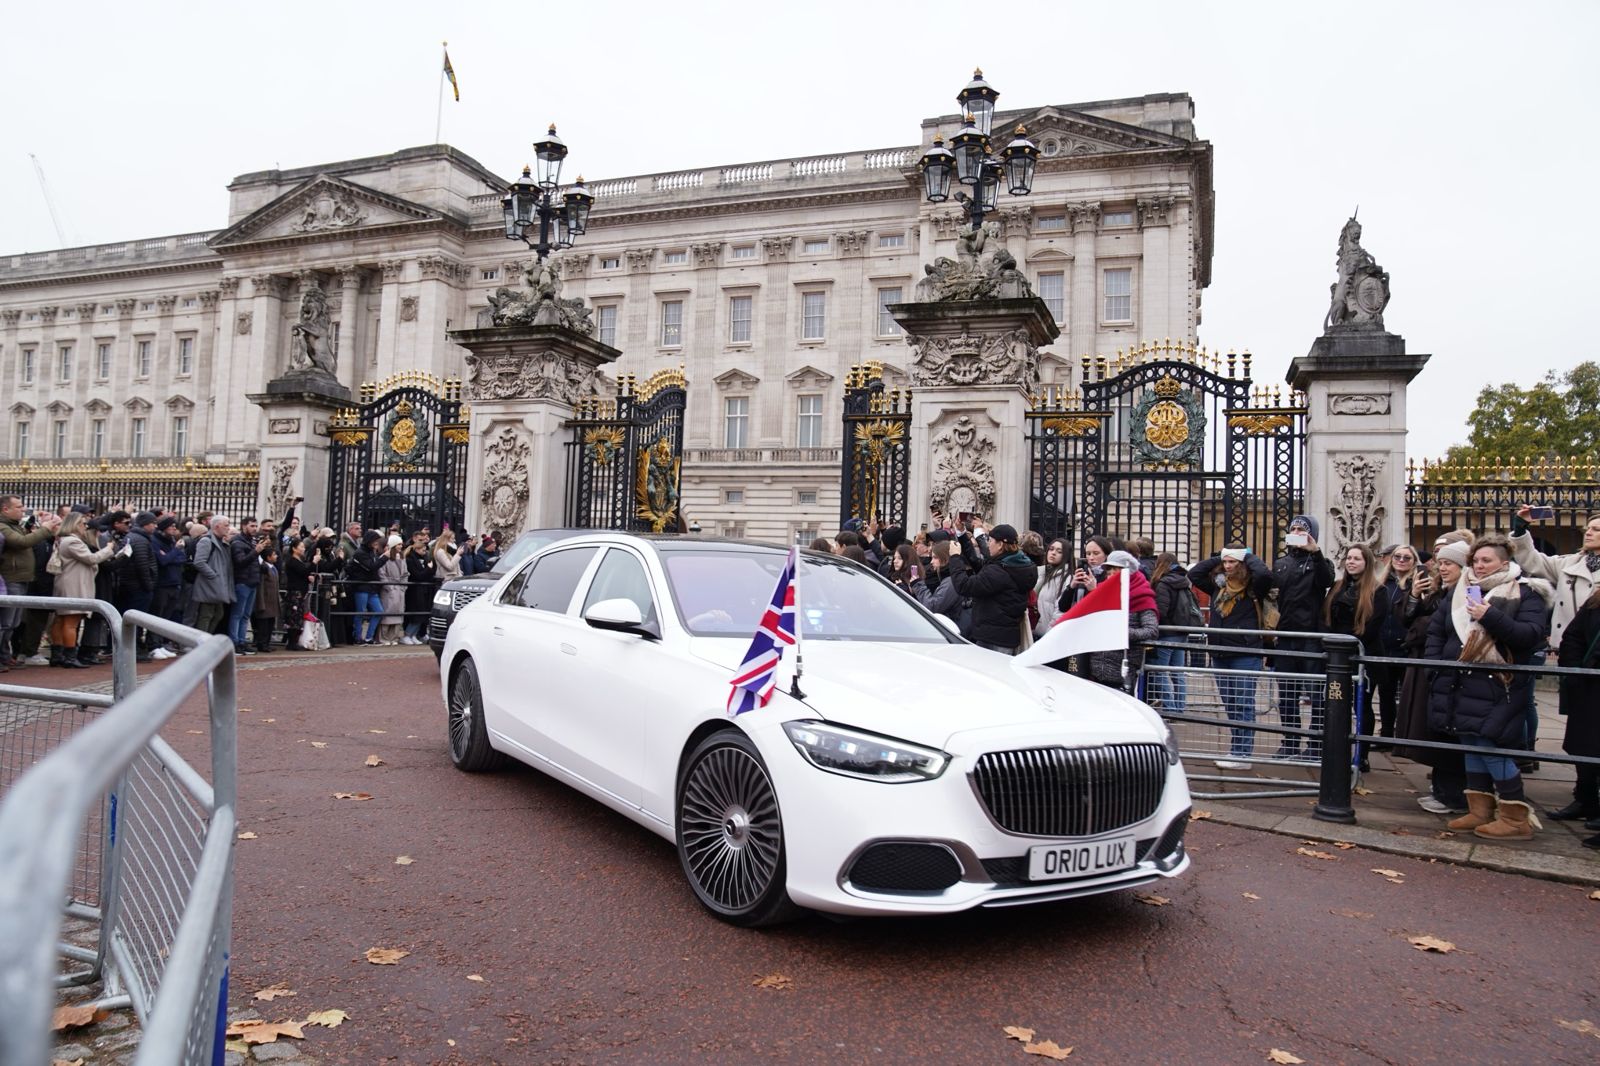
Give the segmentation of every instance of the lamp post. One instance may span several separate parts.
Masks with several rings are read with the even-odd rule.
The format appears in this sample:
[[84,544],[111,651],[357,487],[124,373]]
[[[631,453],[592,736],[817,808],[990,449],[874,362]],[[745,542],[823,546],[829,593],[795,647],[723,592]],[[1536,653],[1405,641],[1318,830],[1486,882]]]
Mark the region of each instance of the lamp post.
[[968,188],[956,190],[955,199],[964,205],[965,221],[974,229],[981,227],[985,216],[996,211],[999,190],[1003,184],[1011,196],[1028,196],[1040,150],[1027,138],[1024,126],[1016,126],[1013,138],[998,155],[992,153],[990,137],[998,92],[985,81],[980,68],[957,97],[966,123],[950,140],[948,149],[942,136],[936,134],[931,149],[920,159],[926,200],[932,204],[950,200],[952,181]]
[[575,238],[585,233],[594,198],[587,190],[580,175],[575,184],[558,197],[559,176],[568,149],[551,123],[545,138],[533,144],[539,173],[536,178],[530,167],[525,166],[519,179],[511,184],[502,202],[505,238],[524,242],[542,263],[551,251],[569,248]]

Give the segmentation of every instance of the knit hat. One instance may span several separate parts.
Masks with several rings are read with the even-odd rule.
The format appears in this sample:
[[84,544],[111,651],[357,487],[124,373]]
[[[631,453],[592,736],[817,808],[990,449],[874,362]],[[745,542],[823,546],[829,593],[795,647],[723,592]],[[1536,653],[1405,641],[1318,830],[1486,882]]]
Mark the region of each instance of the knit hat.
[[1470,559],[1470,549],[1468,545],[1460,541],[1451,541],[1439,547],[1435,553],[1435,558],[1440,561],[1449,561],[1464,569],[1468,564]]
[[141,529],[146,526],[157,522],[157,517],[153,512],[147,511],[141,511],[134,516],[132,521],[133,527]]
[[1221,559],[1232,559],[1236,561],[1244,561],[1249,554],[1248,549],[1225,548],[1220,553]]
[[948,530],[940,528],[931,530],[927,533],[927,538],[930,544],[951,540],[951,535]]
[[1003,543],[1016,543],[1018,539],[1018,534],[1014,526],[1004,523],[993,526],[989,532],[989,538]]
[[1106,557],[1105,565],[1126,570],[1134,570],[1139,568],[1138,561],[1131,553],[1119,550],[1111,553]]
[[401,546],[403,542],[402,538],[397,534],[390,534],[387,539],[387,546],[390,548]]
[[156,525],[157,529],[163,531],[177,526],[178,521],[174,516],[168,515],[157,520]]

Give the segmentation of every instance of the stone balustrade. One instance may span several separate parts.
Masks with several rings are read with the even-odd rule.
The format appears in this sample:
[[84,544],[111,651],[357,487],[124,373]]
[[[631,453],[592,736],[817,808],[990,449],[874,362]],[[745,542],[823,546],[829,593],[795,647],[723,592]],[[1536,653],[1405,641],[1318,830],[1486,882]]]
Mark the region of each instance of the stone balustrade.
[[137,264],[158,263],[213,257],[208,241],[220,231],[205,231],[143,240],[60,249],[46,252],[11,255],[0,255],[0,276],[8,280],[31,276],[83,270],[95,263],[115,267]]
[[840,448],[806,447],[802,448],[729,448],[687,449],[687,460],[689,464],[810,464],[814,463],[838,465],[840,459]]

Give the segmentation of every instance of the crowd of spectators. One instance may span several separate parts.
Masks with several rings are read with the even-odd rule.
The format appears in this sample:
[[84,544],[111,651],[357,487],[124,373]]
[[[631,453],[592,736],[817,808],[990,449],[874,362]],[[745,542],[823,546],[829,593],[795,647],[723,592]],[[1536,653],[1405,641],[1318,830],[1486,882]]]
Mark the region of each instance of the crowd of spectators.
[[[294,504],[279,523],[204,512],[187,518],[162,508],[134,512],[96,500],[51,509],[31,509],[19,495],[0,495],[0,593],[106,601],[121,611],[138,610],[213,633],[226,633],[240,654],[253,655],[299,645],[308,616],[322,627],[330,643],[420,645],[434,590],[443,580],[491,570],[500,554],[492,534],[457,541],[453,531],[415,530],[407,541],[399,529],[367,530],[351,522],[341,534],[328,527],[303,526]],[[106,662],[112,640],[102,617],[83,610],[0,608],[0,673],[26,666],[80,668]],[[141,628],[136,653],[140,662],[171,658],[182,650]]]

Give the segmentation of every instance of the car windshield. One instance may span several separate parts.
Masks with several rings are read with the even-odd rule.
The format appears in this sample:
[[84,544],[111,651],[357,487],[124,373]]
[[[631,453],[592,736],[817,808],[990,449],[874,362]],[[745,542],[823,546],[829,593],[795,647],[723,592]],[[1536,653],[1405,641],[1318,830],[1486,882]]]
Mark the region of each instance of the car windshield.
[[516,539],[508,550],[504,552],[491,569],[490,574],[499,575],[512,571],[534,554],[555,541],[571,536],[573,534],[554,531],[525,533]]
[[[801,633],[804,639],[948,643],[952,636],[906,596],[876,574],[850,561],[802,552],[797,600]],[[770,600],[787,557],[770,551],[715,551],[669,550],[661,553],[678,612],[687,630],[698,636],[751,637]]]

